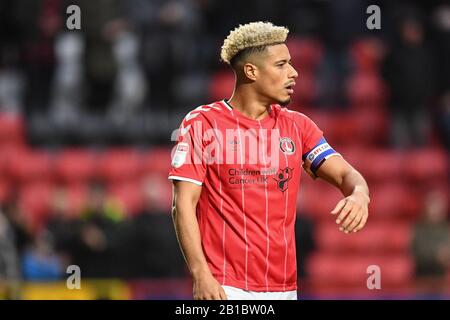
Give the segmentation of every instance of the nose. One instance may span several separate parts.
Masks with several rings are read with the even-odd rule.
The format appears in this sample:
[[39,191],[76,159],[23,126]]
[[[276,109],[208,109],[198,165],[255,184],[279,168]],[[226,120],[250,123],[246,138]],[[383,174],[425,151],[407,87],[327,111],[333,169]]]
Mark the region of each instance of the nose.
[[290,68],[291,66],[291,70],[289,78],[294,78],[294,79],[298,78],[298,73],[295,68],[291,65]]

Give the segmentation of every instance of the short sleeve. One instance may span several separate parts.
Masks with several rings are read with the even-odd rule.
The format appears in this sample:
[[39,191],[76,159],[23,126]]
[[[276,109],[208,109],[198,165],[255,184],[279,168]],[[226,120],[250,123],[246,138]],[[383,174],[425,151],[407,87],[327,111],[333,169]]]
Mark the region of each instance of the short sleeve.
[[310,151],[316,146],[319,141],[323,136],[323,132],[311,119],[303,115],[300,122],[300,126],[302,137],[302,151],[304,155]]
[[178,180],[191,182],[198,185],[202,185],[206,174],[206,162],[204,158],[204,153],[205,145],[203,139],[205,128],[205,123],[202,116],[199,116],[192,120],[187,121],[188,117],[184,119],[178,131],[177,141],[172,153],[171,168],[168,179],[173,180]]
[[303,152],[302,157],[304,170],[314,179],[318,178],[317,177],[316,172],[324,162],[330,157],[335,155],[339,155],[329,144],[326,140],[323,135],[323,131],[310,119],[308,117],[304,116],[302,127],[302,138]]

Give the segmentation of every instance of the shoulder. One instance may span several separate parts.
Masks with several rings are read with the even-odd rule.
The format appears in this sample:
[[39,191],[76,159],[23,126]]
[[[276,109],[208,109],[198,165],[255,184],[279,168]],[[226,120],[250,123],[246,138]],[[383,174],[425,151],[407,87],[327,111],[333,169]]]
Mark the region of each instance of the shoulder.
[[197,122],[201,122],[205,124],[210,123],[212,119],[222,112],[223,108],[222,104],[219,102],[213,102],[215,103],[201,105],[189,111],[185,116],[182,121],[182,127],[186,127],[191,124]]
[[274,110],[278,115],[278,117],[287,119],[293,122],[297,125],[302,127],[310,125],[311,123],[315,123],[311,120],[311,118],[304,114],[300,112],[293,110],[290,109],[286,107],[283,107],[279,105],[273,105]]
[[203,120],[207,119],[213,116],[217,115],[217,113],[221,113],[223,109],[223,105],[219,102],[212,102],[214,103],[201,105],[193,109],[187,113],[183,120],[183,122],[188,122],[194,119]]

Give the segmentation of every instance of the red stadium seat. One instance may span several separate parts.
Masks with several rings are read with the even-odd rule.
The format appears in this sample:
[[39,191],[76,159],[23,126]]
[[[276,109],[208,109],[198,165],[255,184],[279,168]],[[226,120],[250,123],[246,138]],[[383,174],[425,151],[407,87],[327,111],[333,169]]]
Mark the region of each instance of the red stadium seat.
[[419,192],[424,195],[422,199],[424,201],[421,203],[425,204],[425,203],[427,196],[431,194],[436,192],[440,194],[439,195],[443,197],[444,201],[446,200],[447,203],[450,208],[450,184],[448,183],[448,179],[443,178],[445,179],[440,179],[427,184],[417,186],[416,188],[416,192]]
[[405,170],[408,178],[415,182],[424,183],[431,183],[435,180],[443,179],[448,182],[449,174],[449,155],[442,149],[425,149],[408,152],[405,164]]
[[18,205],[20,209],[24,214],[26,220],[31,226],[34,231],[40,231],[45,224],[51,212],[51,203],[53,188],[52,184],[42,183],[33,183],[25,186],[19,191]]
[[398,181],[396,182],[390,182],[383,184],[378,184],[372,187],[371,188],[371,201],[369,208],[372,219],[395,219],[399,218],[414,219],[420,214],[421,200],[420,194],[416,193],[414,187],[408,184]]
[[365,159],[364,157],[366,150],[362,150],[362,148],[356,146],[350,145],[340,145],[337,144],[332,146],[344,157],[344,159],[347,161],[352,165],[353,165],[359,170],[360,167],[365,165],[364,164]]
[[352,106],[359,108],[376,108],[380,106],[384,106],[387,98],[387,88],[382,78],[378,74],[371,72],[357,72],[348,78],[346,85],[347,96]]
[[227,69],[222,71],[217,72],[213,75],[210,83],[209,92],[209,96],[211,101],[216,101],[224,99],[230,97],[233,92],[234,87],[235,83],[235,79],[234,75],[232,71]]
[[324,131],[324,134],[328,141],[334,145],[338,144],[348,146],[364,146],[366,149],[368,145],[372,145],[386,140],[386,130],[388,118],[383,110],[370,111],[362,110],[345,112],[312,112],[307,115]]
[[404,166],[406,158],[403,152],[393,151],[386,149],[376,149],[370,149],[362,151],[358,154],[358,159],[351,163],[369,182],[382,182],[387,180],[392,181],[396,181],[404,178]]
[[[369,205],[370,218],[374,220],[385,219],[415,219],[420,212],[421,204],[421,196],[414,186],[403,182],[402,180],[384,183],[381,182],[370,185],[371,201]],[[314,218],[321,218],[328,219],[330,212],[343,197],[336,188],[321,180],[310,182],[308,177],[305,173],[302,177],[298,208],[299,212],[307,214]],[[355,156],[349,158],[355,159]],[[353,160],[349,159],[350,163]]]
[[87,185],[83,185],[71,184],[73,185],[68,185],[66,190],[67,194],[68,208],[70,215],[75,216],[79,216],[82,212],[85,207],[88,197],[88,189]]
[[147,152],[143,156],[143,174],[160,174],[167,177],[169,172],[171,168],[171,147],[162,147],[160,148],[154,148]]
[[17,181],[15,181],[13,176],[11,173],[11,167],[14,160],[20,157],[19,155],[24,153],[27,150],[22,146],[15,146],[9,145],[11,146],[2,146],[0,149],[0,179],[6,187],[4,191],[3,196],[5,201],[11,196],[15,196],[12,194],[17,186]]
[[324,131],[324,135],[328,142],[330,142],[333,146],[337,144],[347,144],[352,143],[352,139],[356,139],[358,137],[357,132],[357,127],[358,127],[356,118],[348,117],[346,113],[342,112],[311,112],[308,116]]
[[0,177],[3,178],[7,178],[9,174],[8,169],[11,157],[12,157],[12,153],[13,153],[15,149],[13,147],[13,151],[11,148],[6,148],[2,147],[4,148],[0,148]]
[[95,154],[90,151],[82,149],[69,149],[63,151],[57,156],[56,160],[55,169],[57,178],[61,181],[67,183],[84,183],[95,176],[96,172],[96,168],[97,164]]
[[313,288],[325,287],[346,286],[361,290],[368,293],[367,282],[368,277],[374,272],[368,267],[373,266],[379,266],[381,273],[381,284],[383,289],[405,287],[411,283],[414,271],[414,267],[412,259],[408,254],[379,255],[369,255],[365,254],[359,255],[350,254],[342,255],[322,253],[320,252],[312,255],[307,263],[307,271]]
[[19,183],[26,183],[52,181],[53,179],[52,173],[53,163],[52,156],[48,152],[42,151],[30,151],[24,150],[18,152],[11,156],[8,166],[10,175],[12,179]]
[[384,145],[388,141],[389,137],[388,133],[389,131],[389,116],[386,111],[386,110],[377,106],[377,108],[371,109],[361,109],[350,112],[349,117],[356,123],[357,129],[357,136],[350,139],[347,135],[347,140],[349,143],[358,144],[362,147],[366,147],[370,145]]
[[0,204],[2,205],[6,203],[10,200],[11,196],[11,191],[12,191],[9,183],[5,180],[0,180]]
[[138,178],[142,172],[142,162],[139,153],[131,149],[116,149],[114,150],[110,150],[105,152],[99,156],[98,165],[100,177],[108,183],[132,181]]
[[296,80],[296,84],[290,107],[293,107],[294,110],[301,107],[298,111],[303,112],[303,106],[309,106],[313,103],[317,96],[317,87],[315,75],[311,72],[302,71],[301,76]]
[[172,204],[172,181],[167,179],[167,175],[158,175],[148,175],[144,177],[143,182],[143,190],[146,202],[148,202],[152,206],[155,211],[164,212],[170,213]]
[[23,119],[19,116],[6,113],[0,113],[0,145],[25,145],[25,128]]
[[332,221],[328,223],[324,222],[317,226],[316,233],[316,239],[320,252],[371,254],[378,254],[403,253],[408,252],[411,241],[412,233],[411,224],[407,222],[377,221],[377,220],[372,221],[369,217],[366,227],[357,233],[349,234],[345,234],[337,230],[339,226]]
[[292,63],[294,67],[300,69],[303,76],[303,72],[314,72],[322,60],[324,51],[323,46],[319,40],[311,38],[301,38],[293,36],[294,37],[289,37],[287,44],[290,49]]
[[354,66],[357,71],[372,72],[377,72],[380,68],[380,63],[384,55],[385,51],[384,45],[379,39],[373,38],[363,38],[354,42],[350,47],[350,55],[354,64]]
[[52,188],[50,197],[49,212],[50,215],[48,219],[55,217],[62,217],[71,219],[80,217],[82,211],[85,207],[87,199],[88,193],[87,185],[78,184],[73,184],[66,186],[56,185]]
[[140,213],[144,206],[143,190],[140,183],[127,183],[123,184],[112,185],[108,190],[108,194],[120,203],[123,207],[127,216],[133,216]]
[[320,180],[310,183],[309,181],[304,184],[303,183],[311,178],[304,173],[301,179],[302,179],[301,185],[302,184],[298,202],[298,211],[308,215],[315,219],[332,219],[330,211],[331,212],[337,204],[343,197],[337,189],[326,183]]

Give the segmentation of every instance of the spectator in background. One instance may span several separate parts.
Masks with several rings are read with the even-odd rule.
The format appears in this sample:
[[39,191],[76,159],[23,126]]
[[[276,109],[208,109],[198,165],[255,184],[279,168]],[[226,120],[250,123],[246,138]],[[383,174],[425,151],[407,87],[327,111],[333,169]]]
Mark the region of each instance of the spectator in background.
[[15,17],[16,35],[20,49],[21,57],[21,61],[25,75],[26,86],[25,103],[24,111],[28,114],[37,111],[45,111],[48,105],[55,65],[54,45],[55,37],[62,27],[63,23],[61,15],[62,0],[16,0],[13,5],[10,14]]
[[432,191],[426,195],[421,219],[414,228],[412,247],[412,253],[414,258],[416,275],[418,282],[418,290],[429,293],[440,292],[446,287],[445,279],[446,273],[449,269],[450,265],[450,226],[447,220],[449,208],[447,199],[444,193],[437,191]]
[[107,195],[103,185],[96,183],[91,185],[89,193],[87,206],[81,215],[79,222],[79,227],[75,238],[74,263],[80,267],[84,277],[113,277],[118,275],[118,264],[117,249],[120,244],[120,238],[116,235],[122,219],[122,215],[118,209],[107,199]]
[[136,35],[129,30],[120,32],[113,47],[114,57],[116,61],[118,69],[113,98],[113,102],[108,110],[110,115],[117,121],[122,122],[127,121],[128,117],[136,113],[143,105],[145,97],[147,86],[142,68],[138,60],[138,54],[140,45]]
[[312,253],[317,249],[317,245],[314,237],[315,233],[314,222],[308,215],[303,212],[297,214],[295,226],[295,231],[297,254],[297,269],[298,267],[297,277],[299,282],[299,286],[303,291],[308,292],[308,271],[306,267],[309,259]]
[[433,10],[432,17],[433,44],[435,51],[435,58],[438,63],[435,66],[438,81],[437,88],[439,95],[441,95],[450,90],[450,59],[447,58],[450,56],[450,4],[447,3],[437,7]]
[[14,241],[14,235],[13,230],[4,215],[2,211],[0,211],[0,298],[7,298],[11,297],[14,298],[17,293],[19,282],[21,277],[18,253]]
[[156,109],[165,110],[173,104],[172,93],[175,77],[187,71],[195,71],[199,63],[198,52],[201,48],[198,44],[199,39],[202,35],[199,28],[202,19],[193,0],[132,0],[127,2],[127,10],[130,23],[140,38],[140,57],[149,87],[149,101],[152,108]]
[[0,111],[7,111],[20,114],[22,110],[23,101],[22,97],[23,93],[23,77],[19,70],[19,54],[18,56],[19,51],[16,35],[18,30],[11,12],[14,6],[14,0],[4,0],[0,2]]
[[178,248],[178,243],[174,233],[172,219],[168,209],[164,205],[161,201],[161,194],[163,191],[163,184],[168,182],[164,179],[156,176],[147,177],[143,185],[145,200],[145,209],[133,219],[133,230],[134,234],[132,244],[129,249],[133,251],[133,258],[128,265],[136,267],[135,274],[138,277],[175,277],[187,275],[183,258]]
[[395,39],[393,43],[390,51],[386,58],[384,68],[385,77],[391,88],[392,121],[392,142],[395,147],[404,148],[420,146],[424,146],[428,141],[429,137],[429,128],[430,124],[428,104],[431,97],[434,91],[434,74],[432,64],[432,58],[429,49],[425,43],[425,37],[422,23],[418,18],[409,14],[400,21],[397,32],[399,39]]
[[51,109],[48,117],[55,117],[58,122],[64,122],[67,127],[69,121],[78,115],[81,109],[82,94],[82,57],[84,50],[84,45],[82,35],[77,32],[71,31],[61,33],[58,37],[55,43],[56,65],[53,86],[52,100],[50,101]]
[[[145,79],[138,60],[138,54],[140,43],[125,17],[124,2],[120,0],[92,1],[78,0],[80,1],[66,1],[66,5],[78,4],[83,15],[81,32],[67,31],[60,34],[55,44],[55,49],[57,60],[52,106],[52,110],[56,115],[58,121],[76,121],[81,105],[85,103],[88,111],[98,112],[103,116],[104,110],[116,120],[126,121],[126,116],[133,113],[142,106],[146,90]],[[80,93],[84,88],[86,101],[82,101]],[[82,88],[82,81],[87,79],[87,84]]]
[[75,249],[75,243],[76,237],[79,227],[77,217],[75,212],[71,212],[68,205],[67,190],[59,189],[54,192],[51,204],[52,206],[51,211],[47,225],[47,232],[49,237],[54,245],[55,251],[63,265],[67,266],[71,264],[73,258],[72,256]]
[[306,268],[307,261],[311,253],[316,249],[316,245],[314,235],[314,223],[312,219],[306,214],[301,214],[297,215],[295,236],[296,235],[297,258],[298,274],[298,278],[303,279],[308,276]]
[[18,251],[18,255],[21,257],[25,251],[29,244],[31,244],[33,240],[32,237],[31,226],[25,217],[23,213],[17,205],[16,201],[12,198],[4,207],[4,214],[7,219],[11,229],[14,235],[14,244]]
[[115,82],[117,74],[117,62],[114,57],[113,50],[113,45],[118,36],[126,27],[126,21],[122,18],[123,10],[123,1],[119,0],[102,0],[98,1],[82,0],[75,0],[73,1],[65,1],[69,4],[74,4],[79,5],[82,13],[82,34],[84,42],[84,55],[82,60],[84,63],[83,71],[84,69],[86,83],[85,87],[87,99],[86,103],[89,110],[102,113],[108,108],[111,102]]
[[450,4],[446,4],[437,7],[432,14],[432,20],[434,28],[434,42],[436,60],[439,64],[435,65],[438,77],[438,104],[435,116],[438,132],[444,144],[450,152],[450,76],[450,59],[448,58],[450,55]]
[[33,244],[25,253],[22,259],[22,269],[25,280],[36,281],[45,281],[62,279],[61,278],[64,273],[63,263],[60,258],[55,253],[53,244],[47,233],[43,232],[37,236]]
[[441,137],[443,143],[449,152],[450,150],[450,88],[446,93],[441,96],[438,102],[438,109],[436,115],[437,128]]

